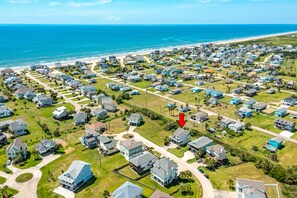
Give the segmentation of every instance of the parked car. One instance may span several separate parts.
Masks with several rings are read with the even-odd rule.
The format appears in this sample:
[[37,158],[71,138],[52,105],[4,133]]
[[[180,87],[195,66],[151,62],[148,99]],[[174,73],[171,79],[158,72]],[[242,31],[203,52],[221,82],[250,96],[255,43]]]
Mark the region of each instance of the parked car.
[[202,169],[198,168],[198,170],[200,173],[204,173],[204,171]]
[[209,176],[206,174],[203,175],[208,179],[209,179]]

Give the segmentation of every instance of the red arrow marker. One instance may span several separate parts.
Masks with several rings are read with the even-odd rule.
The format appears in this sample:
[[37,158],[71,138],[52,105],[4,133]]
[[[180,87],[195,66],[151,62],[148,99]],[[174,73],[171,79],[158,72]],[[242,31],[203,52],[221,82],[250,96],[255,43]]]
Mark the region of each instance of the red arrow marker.
[[187,121],[184,119],[184,114],[183,113],[179,113],[179,120],[177,120],[177,122],[181,128],[185,125]]

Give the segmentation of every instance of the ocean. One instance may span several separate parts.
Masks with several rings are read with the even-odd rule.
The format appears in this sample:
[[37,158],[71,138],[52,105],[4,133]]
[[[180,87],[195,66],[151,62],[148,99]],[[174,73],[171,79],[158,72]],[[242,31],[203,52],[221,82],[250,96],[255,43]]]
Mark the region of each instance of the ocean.
[[234,39],[272,34],[294,31],[297,31],[297,25],[0,25],[0,67],[24,67],[33,64],[72,60],[88,57],[99,57],[105,55],[127,53],[142,50],[154,49],[177,46]]

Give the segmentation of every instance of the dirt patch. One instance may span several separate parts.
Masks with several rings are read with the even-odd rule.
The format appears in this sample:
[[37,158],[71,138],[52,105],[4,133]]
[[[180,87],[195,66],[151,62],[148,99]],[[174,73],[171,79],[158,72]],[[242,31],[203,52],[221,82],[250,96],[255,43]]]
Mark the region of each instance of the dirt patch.
[[68,145],[68,143],[61,139],[55,139],[55,140],[57,144],[61,144],[63,148],[66,148]]
[[65,154],[69,154],[75,150],[73,147],[69,147],[65,150]]

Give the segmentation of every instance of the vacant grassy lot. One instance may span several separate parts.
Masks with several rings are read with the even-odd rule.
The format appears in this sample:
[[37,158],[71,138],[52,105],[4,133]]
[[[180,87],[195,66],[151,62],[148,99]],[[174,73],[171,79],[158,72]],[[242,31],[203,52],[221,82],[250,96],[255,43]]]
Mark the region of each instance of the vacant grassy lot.
[[188,149],[187,145],[186,147],[176,148],[170,148],[166,151],[168,151],[173,154],[180,158],[182,158],[184,155],[184,151],[185,153]]

